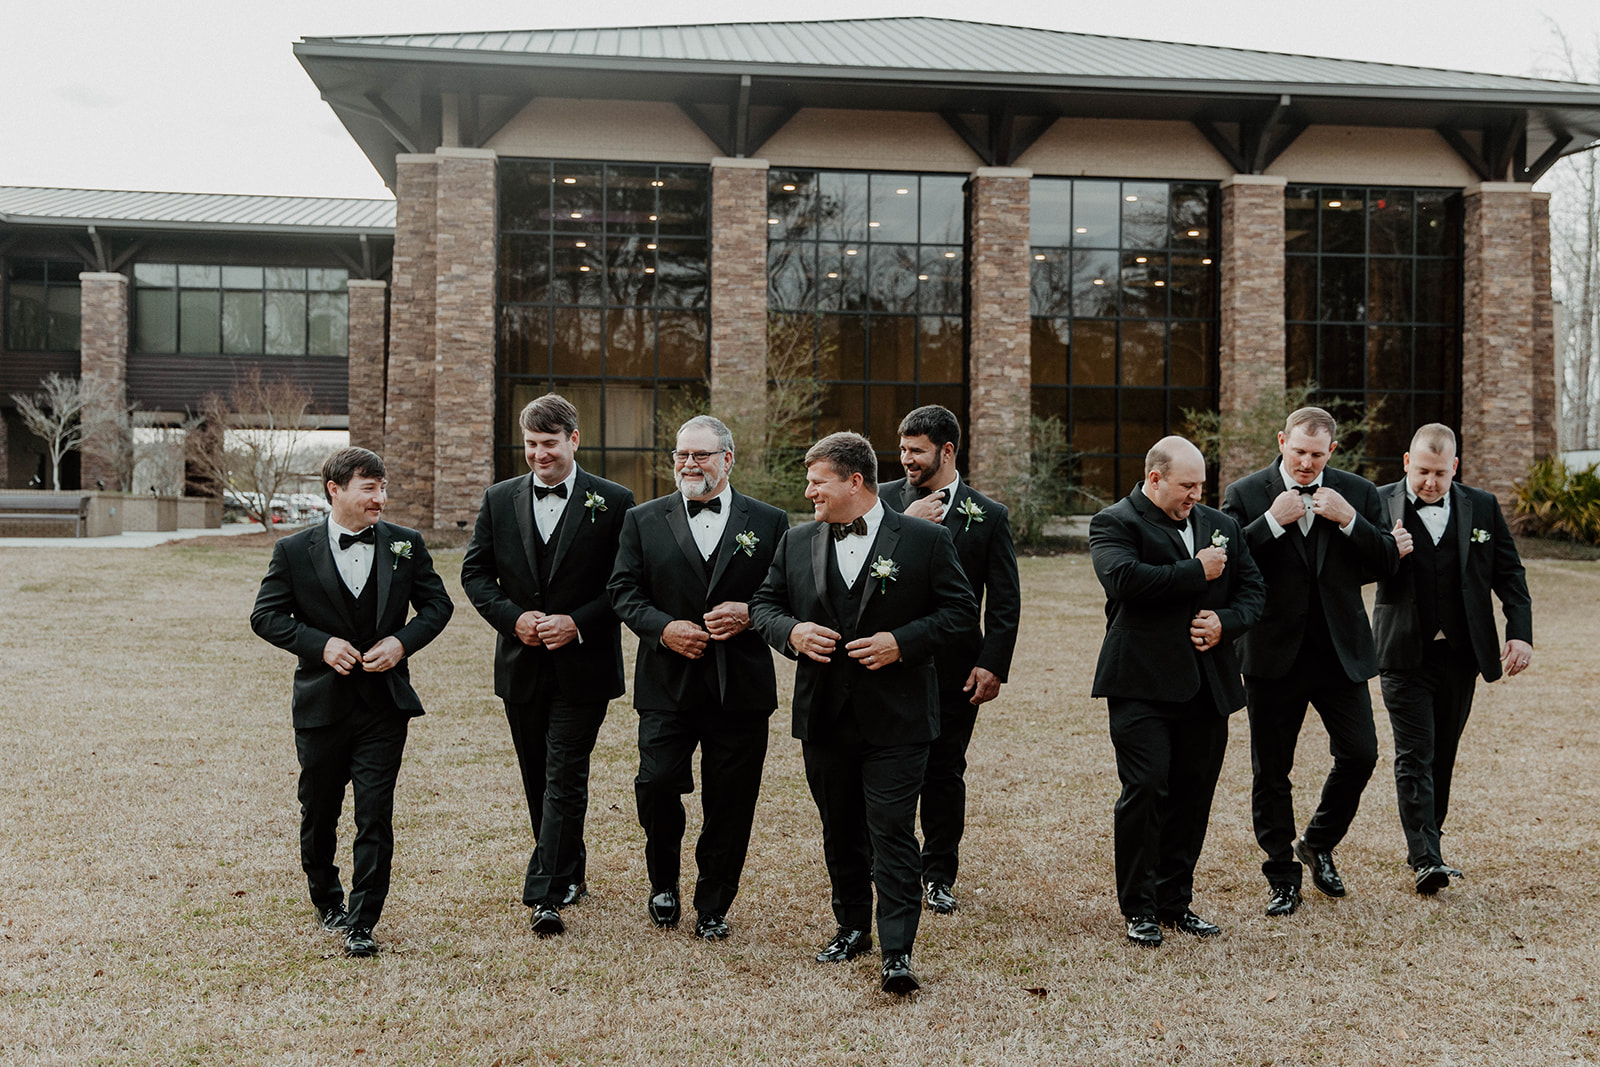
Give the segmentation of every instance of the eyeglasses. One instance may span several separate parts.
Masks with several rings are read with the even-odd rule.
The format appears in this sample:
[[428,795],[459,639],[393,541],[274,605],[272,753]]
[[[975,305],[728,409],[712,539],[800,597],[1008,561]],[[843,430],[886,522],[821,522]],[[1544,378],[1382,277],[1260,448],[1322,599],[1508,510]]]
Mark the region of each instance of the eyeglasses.
[[722,455],[728,450],[690,451],[670,450],[669,457],[676,463],[684,463],[691,459],[698,464],[703,464],[713,457]]

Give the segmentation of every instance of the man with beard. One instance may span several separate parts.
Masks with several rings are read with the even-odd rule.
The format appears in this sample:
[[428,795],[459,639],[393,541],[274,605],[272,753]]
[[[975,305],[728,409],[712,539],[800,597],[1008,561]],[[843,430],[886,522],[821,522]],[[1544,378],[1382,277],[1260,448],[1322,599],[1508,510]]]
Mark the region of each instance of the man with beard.
[[729,479],[735,460],[733,435],[721,421],[706,414],[689,420],[679,429],[672,457],[676,492],[633,508],[626,517],[608,590],[617,615],[639,637],[633,692],[639,719],[639,770],[635,783],[638,818],[646,836],[645,853],[650,885],[646,914],[657,927],[675,927],[682,913],[679,896],[680,854],[686,819],[681,796],[693,790],[692,760],[697,746],[701,752],[703,827],[696,846],[695,937],[714,942],[730,933],[726,915],[737,891],[749,841],[768,741],[768,719],[778,703],[772,655],[750,623],[747,601],[763,580],[788,522],[786,512],[734,491]]

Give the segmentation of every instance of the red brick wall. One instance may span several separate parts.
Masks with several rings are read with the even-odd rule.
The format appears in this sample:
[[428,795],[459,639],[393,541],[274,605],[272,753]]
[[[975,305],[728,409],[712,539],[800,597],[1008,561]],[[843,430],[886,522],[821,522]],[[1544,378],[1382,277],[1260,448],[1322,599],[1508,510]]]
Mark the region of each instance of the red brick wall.
[[350,444],[382,453],[385,447],[384,434],[387,286],[384,282],[352,279],[349,283],[348,350],[348,401]]
[[[99,412],[101,416],[113,415],[127,404],[127,359],[129,342],[128,277],[118,273],[86,272],[81,274],[81,378],[86,388],[97,385],[105,388],[111,410]],[[109,490],[123,490],[108,457],[117,446],[115,426],[106,426],[102,431],[83,443],[80,485],[91,488],[102,479]]]
[[1531,193],[1531,220],[1533,305],[1532,310],[1532,355],[1533,453],[1535,460],[1553,455],[1559,451],[1553,297],[1551,288],[1550,215],[1550,193]]
[[767,252],[766,161],[741,159],[715,159],[712,166],[712,187],[710,285],[710,378],[712,411],[732,426],[755,426],[763,414],[767,372]]
[[[1030,332],[1030,171],[1010,168],[981,168],[975,172],[969,189],[971,254],[968,266],[971,308],[969,362],[970,393],[969,472],[972,483],[982,491],[1003,499],[1004,488],[1025,459],[1030,403],[1031,375]],[[892,448],[895,442],[874,442],[879,449]]]
[[[1235,176],[1222,184],[1219,350],[1219,408],[1224,418],[1247,411],[1265,398],[1285,390],[1285,241],[1284,208],[1285,179],[1260,176]],[[1226,455],[1213,477],[1219,488],[1253,469],[1244,455]]]
[[384,415],[385,425],[383,453],[393,494],[387,510],[394,521],[408,526],[431,527],[434,509],[434,398],[433,391],[436,260],[435,246],[437,170],[434,156],[402,155],[397,157],[396,222],[391,283],[390,344]]

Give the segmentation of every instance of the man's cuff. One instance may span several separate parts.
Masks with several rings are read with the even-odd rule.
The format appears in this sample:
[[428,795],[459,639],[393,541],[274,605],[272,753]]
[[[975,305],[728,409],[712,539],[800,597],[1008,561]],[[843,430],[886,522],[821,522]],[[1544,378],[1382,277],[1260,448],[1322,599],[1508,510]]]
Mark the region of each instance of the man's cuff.
[[1270,511],[1263,514],[1273,538],[1278,538],[1284,534],[1285,529],[1275,518]]
[[1340,527],[1340,532],[1347,536],[1350,535],[1359,515],[1359,513],[1351,518],[1348,523]]

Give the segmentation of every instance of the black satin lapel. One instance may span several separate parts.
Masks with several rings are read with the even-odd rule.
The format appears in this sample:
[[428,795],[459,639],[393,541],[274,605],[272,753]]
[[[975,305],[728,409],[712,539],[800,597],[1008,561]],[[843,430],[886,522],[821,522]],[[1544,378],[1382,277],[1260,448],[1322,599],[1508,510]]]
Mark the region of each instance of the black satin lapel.
[[736,539],[739,534],[744,532],[748,511],[745,500],[736,490],[731,495],[727,520],[711,576],[708,583],[708,597],[725,572],[735,553],[743,550],[738,544]]
[[1461,580],[1464,589],[1467,572],[1471,542],[1472,517],[1470,502],[1464,492],[1453,483],[1450,490],[1452,511],[1456,518],[1459,564]]
[[594,481],[580,466],[571,493],[562,512],[574,511],[571,522],[563,522],[551,567],[551,575],[557,572],[578,531],[580,525],[592,525],[598,521],[598,509],[592,510],[584,506],[586,494],[593,491]]
[[535,586],[539,584],[540,577],[537,562],[537,549],[536,544],[537,532],[532,513],[532,474],[522,479],[514,493],[512,504],[530,572],[533,576]]
[[961,533],[965,528],[966,516],[958,510],[959,504],[969,498],[966,484],[963,480],[960,484],[960,489],[948,501],[942,524],[955,536]]
[[[887,585],[892,583],[879,579],[871,579],[870,570],[875,560],[882,557],[893,561],[893,553],[899,542],[899,515],[886,509],[876,539],[862,567],[869,572],[868,584],[861,598],[855,622],[858,627],[868,605],[881,585]],[[890,519],[890,514],[895,514],[895,519]]]
[[314,529],[307,545],[313,569],[331,605],[345,625],[347,634],[355,634],[354,621],[347,609],[344,593],[345,587],[334,563],[329,543],[327,526],[324,522],[319,528]]
[[907,478],[902,485],[900,491],[900,495],[902,511],[916,501],[918,498],[916,490]]
[[703,560],[688,523],[686,508],[681,494],[675,494],[671,506],[667,509],[665,518],[670,531],[687,561],[696,566],[703,568]]
[[393,577],[398,562],[389,549],[391,534],[387,524],[380,521],[375,527],[374,551],[377,588],[376,611],[380,626],[384,617]]
[[813,537],[811,555],[816,598],[832,618],[833,612],[827,593],[827,567],[833,565],[828,549],[830,534],[829,523],[818,522]]
[[1191,511],[1191,521],[1194,543],[1194,555],[1198,555],[1199,551],[1210,546],[1210,539],[1214,528],[1206,521],[1204,512],[1197,507]]
[[1408,498],[1405,485],[1401,484],[1395,488],[1388,501],[1388,511],[1392,529],[1394,523],[1403,522],[1405,504]]

